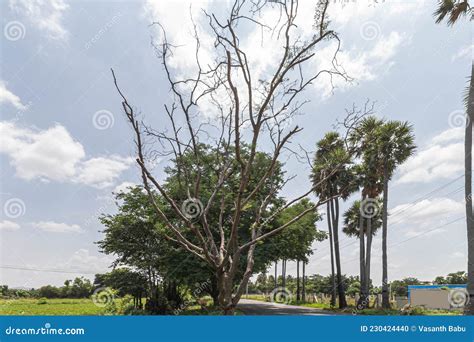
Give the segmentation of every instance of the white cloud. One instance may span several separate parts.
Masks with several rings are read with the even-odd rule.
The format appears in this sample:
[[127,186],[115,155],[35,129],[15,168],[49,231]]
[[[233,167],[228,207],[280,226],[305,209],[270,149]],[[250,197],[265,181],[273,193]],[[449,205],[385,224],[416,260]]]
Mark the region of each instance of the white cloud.
[[463,160],[464,150],[464,143],[461,141],[463,137],[462,129],[456,128],[451,128],[433,137],[430,143],[400,166],[399,171],[399,177],[396,183],[410,183],[419,182],[426,183],[441,179],[449,179],[459,175],[464,168]]
[[41,221],[33,224],[34,227],[47,232],[58,233],[79,233],[83,232],[83,231],[79,225],[75,224],[57,223],[58,222],[48,221]]
[[20,225],[14,222],[6,220],[2,220],[4,221],[0,221],[0,231],[14,231],[20,229]]
[[[389,70],[393,64],[392,60],[399,49],[411,39],[406,33],[394,31],[383,33],[378,26],[376,39],[365,42],[358,32],[362,21],[371,19],[378,20],[386,19],[392,12],[398,14],[413,11],[414,7],[397,1],[392,2],[378,6],[352,3],[342,8],[336,4],[329,5],[329,17],[332,27],[343,36],[352,34],[357,29],[357,37],[350,46],[343,45],[338,58],[338,64],[357,82],[369,81],[375,79]],[[203,20],[201,8],[217,13],[217,18],[223,11],[222,4],[214,1],[203,1],[193,2],[186,0],[169,2],[148,0],[143,7],[148,20],[161,22],[166,31],[168,41],[178,47],[170,57],[169,64],[179,74],[188,74],[196,69],[194,58],[195,43],[192,36],[193,31],[190,20],[190,11],[195,21],[200,37],[200,55],[203,67],[211,64],[215,53],[214,40],[207,27],[207,20]],[[253,81],[264,79],[274,71],[282,54],[284,35],[272,34],[271,30],[254,27],[251,31],[247,21],[241,30],[239,39],[242,50],[246,52]],[[298,5],[298,15],[291,33],[292,39],[298,37],[300,42],[309,40],[314,34],[314,24],[315,3],[310,1],[301,1]],[[307,71],[314,74],[323,69],[334,71],[333,58],[337,45],[334,41],[329,46],[321,44]],[[352,86],[342,78],[337,76],[332,81],[327,74],[323,74],[314,84],[319,95],[326,99],[331,93],[333,83],[337,88],[345,89]],[[269,5],[262,9],[258,21],[271,27],[279,22],[280,12],[278,5]],[[215,105],[203,98],[199,104],[203,113],[215,111]],[[246,96],[246,88],[241,86],[240,75],[234,75],[234,82],[240,89],[242,98]],[[216,94],[224,104],[228,102],[227,94]],[[254,91],[254,96],[258,95],[259,91]],[[343,26],[346,32],[339,31]],[[178,16],[182,20],[175,20]]]
[[100,157],[85,159],[86,155],[83,145],[74,140],[66,128],[58,124],[45,130],[35,130],[17,127],[13,122],[0,122],[0,153],[4,153],[9,156],[11,165],[15,168],[17,177],[27,180],[39,179],[45,181],[51,181],[80,183],[100,188],[111,186],[121,173],[129,167],[132,162],[131,158],[126,158],[113,155],[109,157]]
[[85,152],[83,146],[78,142],[74,141],[67,130],[62,125],[56,125],[48,129],[37,132],[27,129],[18,128],[15,124],[8,122],[0,122],[1,145],[0,151],[9,155],[11,159],[11,163],[16,171],[16,175],[20,178],[28,180],[39,178],[47,180],[65,181],[75,176],[77,164],[85,157]]
[[461,59],[474,56],[474,44],[473,44],[462,47],[456,53],[452,55],[451,60],[453,62],[459,59]]
[[113,262],[113,258],[106,256],[97,256],[91,255],[88,249],[79,249],[64,263],[59,264],[55,266],[59,269],[66,269],[70,271],[75,271],[89,273],[101,273],[106,272],[109,266]]
[[432,143],[436,144],[440,144],[449,142],[454,141],[460,141],[464,139],[465,129],[462,127],[456,127],[444,131],[432,138]]
[[[210,36],[202,28],[205,24],[202,11],[207,9],[212,1],[194,1],[188,0],[166,1],[147,0],[144,4],[144,10],[146,18],[151,22],[159,22],[165,30],[169,42],[178,46],[169,61],[171,67],[187,71],[196,69],[194,56],[195,54],[196,43],[193,37],[194,31],[191,20],[191,15],[195,22],[200,36],[201,42],[200,58],[203,58],[203,64],[204,66],[211,61],[211,51],[213,51],[213,41]],[[157,36],[161,38],[161,29],[157,28]],[[221,2],[220,6],[224,5]]]
[[7,88],[5,82],[0,80],[0,104],[9,104],[16,108],[17,109],[22,111],[27,109],[26,105],[22,103],[20,97],[13,93],[8,89]]
[[337,1],[331,2],[328,10],[329,18],[339,30],[345,25],[355,21],[360,22],[364,22],[374,18],[380,20],[385,19],[388,17],[395,17],[402,14],[408,13],[412,16],[419,15],[421,10],[425,3],[425,0],[410,1],[402,0],[385,0],[381,2],[371,1]]
[[426,199],[414,204],[408,203],[399,205],[390,210],[390,214],[389,218],[392,223],[429,224],[437,224],[444,219],[450,220],[453,217],[463,213],[464,211],[464,206],[462,202],[458,202],[449,198],[439,197],[441,198]]
[[130,188],[133,187],[137,186],[137,184],[130,182],[123,182],[115,187],[113,191],[114,193],[125,192],[129,191]]
[[129,168],[133,161],[133,158],[125,158],[118,156],[111,156],[106,158],[102,157],[94,158],[88,160],[82,163],[79,176],[77,178],[78,182],[94,186],[100,188],[104,188],[113,185],[114,182],[123,171]]
[[64,13],[70,6],[63,0],[10,0],[9,3],[11,10],[26,18],[40,30],[44,32],[49,39],[67,39],[68,35],[68,31],[64,28],[62,24]]
[[[373,44],[362,49],[355,45],[346,50],[341,50],[338,54],[338,62],[344,69],[348,76],[356,81],[350,84],[340,77],[336,77],[332,79],[332,85],[329,75],[326,74],[315,83],[315,87],[323,98],[327,98],[332,92],[332,86],[343,90],[361,82],[374,80],[385,73],[392,67],[394,63],[392,59],[399,49],[402,46],[410,41],[408,37],[396,31],[392,31],[388,36],[381,36],[375,40]],[[333,43],[325,48],[317,54],[312,66],[320,70],[326,69],[330,70],[332,58],[337,48],[337,44]],[[367,44],[366,41],[363,45]]]

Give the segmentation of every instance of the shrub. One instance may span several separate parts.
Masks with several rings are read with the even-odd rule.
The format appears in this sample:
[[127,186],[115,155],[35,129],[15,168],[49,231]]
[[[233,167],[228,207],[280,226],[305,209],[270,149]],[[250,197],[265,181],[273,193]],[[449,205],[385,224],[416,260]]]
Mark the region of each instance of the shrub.
[[47,304],[48,302],[47,303],[47,298],[43,297],[41,299],[40,297],[37,301],[37,304],[40,305]]

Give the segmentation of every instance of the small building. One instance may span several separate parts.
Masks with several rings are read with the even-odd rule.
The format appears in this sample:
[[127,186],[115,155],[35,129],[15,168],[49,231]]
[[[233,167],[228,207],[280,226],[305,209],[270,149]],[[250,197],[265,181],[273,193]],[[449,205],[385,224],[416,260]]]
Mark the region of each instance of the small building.
[[408,301],[411,307],[422,307],[430,309],[444,309],[446,310],[460,308],[464,307],[469,299],[469,296],[466,289],[466,284],[442,284],[438,285],[408,285]]

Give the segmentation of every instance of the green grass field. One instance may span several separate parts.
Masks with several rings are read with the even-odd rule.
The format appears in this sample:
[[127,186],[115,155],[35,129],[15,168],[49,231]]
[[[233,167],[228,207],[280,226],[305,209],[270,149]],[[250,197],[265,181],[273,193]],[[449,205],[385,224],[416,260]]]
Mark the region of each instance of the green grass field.
[[99,315],[103,314],[104,309],[95,305],[91,299],[49,299],[45,300],[31,299],[16,299],[10,300],[0,299],[0,315]]

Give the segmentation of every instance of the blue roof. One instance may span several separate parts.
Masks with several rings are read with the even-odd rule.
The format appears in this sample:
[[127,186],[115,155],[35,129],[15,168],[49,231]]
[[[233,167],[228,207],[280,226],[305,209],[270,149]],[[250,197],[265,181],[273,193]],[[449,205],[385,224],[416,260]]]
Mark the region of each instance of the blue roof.
[[410,299],[410,290],[413,289],[427,289],[446,288],[467,288],[467,284],[441,284],[437,285],[408,285],[408,299]]

